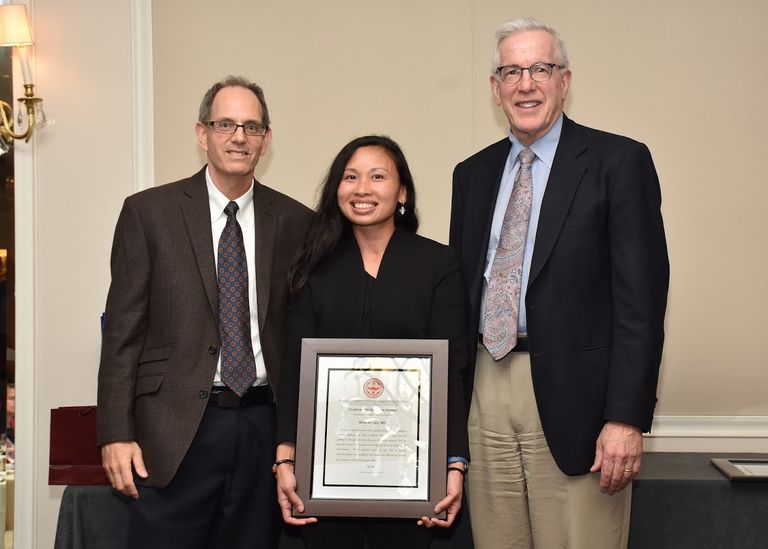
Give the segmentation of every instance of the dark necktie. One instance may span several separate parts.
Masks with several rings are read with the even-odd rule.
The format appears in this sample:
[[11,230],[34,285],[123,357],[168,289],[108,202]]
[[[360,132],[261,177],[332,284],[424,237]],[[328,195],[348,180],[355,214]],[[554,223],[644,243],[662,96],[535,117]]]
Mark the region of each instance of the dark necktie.
[[486,294],[484,321],[483,343],[493,358],[499,360],[505,356],[515,347],[517,340],[523,261],[532,201],[532,180],[531,165],[536,156],[530,148],[526,148],[518,154],[521,163],[514,182],[513,190],[506,209]]
[[228,218],[218,244],[218,280],[219,302],[219,320],[221,339],[221,380],[238,395],[242,396],[252,385],[256,379],[257,375],[251,340],[250,319],[250,311],[248,295],[248,275],[246,257],[241,228],[236,218],[238,204],[231,200],[224,210]]

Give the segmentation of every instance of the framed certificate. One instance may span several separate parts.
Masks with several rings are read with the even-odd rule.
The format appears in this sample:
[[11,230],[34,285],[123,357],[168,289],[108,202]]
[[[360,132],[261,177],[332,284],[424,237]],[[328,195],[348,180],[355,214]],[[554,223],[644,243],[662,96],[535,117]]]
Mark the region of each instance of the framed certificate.
[[297,493],[305,505],[304,513],[293,512],[297,516],[377,517],[417,518],[423,516],[435,517],[434,506],[445,496],[446,484],[447,376],[448,340],[304,339],[302,345],[296,456]]

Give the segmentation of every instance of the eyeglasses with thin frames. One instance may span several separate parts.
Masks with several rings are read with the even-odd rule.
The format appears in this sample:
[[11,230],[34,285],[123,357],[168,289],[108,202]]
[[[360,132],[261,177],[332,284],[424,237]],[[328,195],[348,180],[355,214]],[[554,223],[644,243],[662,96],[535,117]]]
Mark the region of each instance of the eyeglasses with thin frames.
[[523,72],[527,70],[531,79],[537,82],[544,82],[550,79],[554,68],[565,69],[565,66],[554,63],[537,62],[528,67],[523,67],[516,65],[509,65],[501,66],[496,69],[497,78],[506,84],[515,84],[521,80]]
[[213,121],[208,121],[206,124],[212,127],[215,132],[226,134],[234,134],[238,128],[242,128],[246,136],[264,136],[268,128],[269,127],[261,123],[253,122],[248,122],[241,124],[236,123],[230,120],[215,120]]

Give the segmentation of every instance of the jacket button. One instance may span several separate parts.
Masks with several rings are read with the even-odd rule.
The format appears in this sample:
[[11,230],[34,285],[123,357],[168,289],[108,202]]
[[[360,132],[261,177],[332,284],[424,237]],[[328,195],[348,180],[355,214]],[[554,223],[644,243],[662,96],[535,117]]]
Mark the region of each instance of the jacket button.
[[201,390],[199,393],[199,397],[202,399],[204,399],[208,398],[208,391],[204,390]]
[[213,355],[217,354],[218,350],[218,349],[215,345],[211,345],[208,349],[209,354]]

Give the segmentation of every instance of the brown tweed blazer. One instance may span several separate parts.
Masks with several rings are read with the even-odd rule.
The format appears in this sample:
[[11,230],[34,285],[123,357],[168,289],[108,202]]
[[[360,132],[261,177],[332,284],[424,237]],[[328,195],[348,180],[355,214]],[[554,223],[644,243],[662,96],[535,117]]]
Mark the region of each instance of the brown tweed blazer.
[[[111,261],[112,280],[107,300],[98,383],[98,444],[134,439],[140,445],[150,477],[136,480],[146,486],[163,487],[172,479],[196,432],[205,409],[216,368],[219,344],[217,283],[205,173],[205,168],[190,178],[140,192],[126,199],[115,230]],[[258,314],[261,344],[270,384],[277,394],[284,346],[284,323],[287,295],[287,270],[307,231],[312,211],[296,201],[256,182],[254,188]]]

